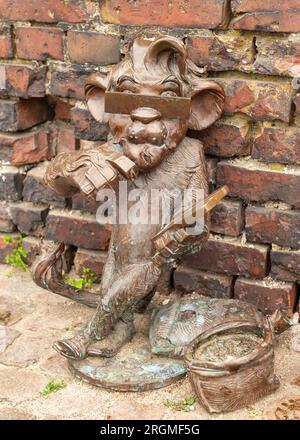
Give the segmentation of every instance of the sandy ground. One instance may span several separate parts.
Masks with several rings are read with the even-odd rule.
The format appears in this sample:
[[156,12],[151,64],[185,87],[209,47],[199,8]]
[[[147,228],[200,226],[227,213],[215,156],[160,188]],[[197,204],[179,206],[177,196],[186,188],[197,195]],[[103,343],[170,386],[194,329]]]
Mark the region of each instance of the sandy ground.
[[[74,379],[68,369],[65,361],[51,348],[53,341],[71,335],[92,313],[91,309],[62,298],[37,287],[31,280],[30,274],[14,270],[7,266],[0,265],[0,319],[5,319],[6,310],[12,313],[4,328],[0,326],[0,343],[5,329],[6,334],[7,347],[0,355],[0,419],[96,419],[100,420],[111,419],[143,419],[182,420],[194,419],[198,420],[211,419],[273,419],[276,407],[283,401],[300,397],[300,379],[297,385],[293,383],[300,374],[300,352],[291,348],[291,341],[300,338],[300,323],[287,331],[279,338],[276,350],[276,372],[281,382],[280,388],[273,394],[261,400],[250,407],[234,412],[217,416],[208,414],[197,402],[189,412],[177,411],[164,405],[164,401],[184,398],[194,394],[187,378],[165,388],[151,392],[131,393],[118,393],[91,386]],[[39,394],[50,381],[64,379],[66,387],[45,397]],[[147,318],[138,318],[137,327],[140,331],[148,331],[144,328]],[[300,418],[300,410],[293,415]]]

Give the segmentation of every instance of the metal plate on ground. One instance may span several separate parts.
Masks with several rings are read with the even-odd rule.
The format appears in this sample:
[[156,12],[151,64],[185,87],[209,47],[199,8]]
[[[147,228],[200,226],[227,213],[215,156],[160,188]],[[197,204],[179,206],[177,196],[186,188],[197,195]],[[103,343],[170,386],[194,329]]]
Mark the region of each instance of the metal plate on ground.
[[137,347],[137,342],[131,342],[122,348],[122,350],[116,356],[111,358],[91,357],[78,361],[68,361],[71,372],[78,378],[93,385],[117,391],[144,391],[161,388],[167,386],[183,377],[187,373],[183,361],[160,357],[152,354],[147,344],[142,344]]

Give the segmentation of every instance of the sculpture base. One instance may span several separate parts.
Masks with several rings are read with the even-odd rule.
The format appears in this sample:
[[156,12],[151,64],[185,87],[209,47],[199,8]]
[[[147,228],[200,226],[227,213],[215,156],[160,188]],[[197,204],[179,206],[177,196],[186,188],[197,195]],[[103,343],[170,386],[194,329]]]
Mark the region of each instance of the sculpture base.
[[153,355],[150,350],[145,337],[142,341],[140,336],[138,341],[133,340],[131,343],[126,344],[116,356],[111,358],[89,357],[83,360],[77,361],[68,360],[69,368],[76,378],[80,379],[93,385],[117,391],[144,391],[161,388],[167,386],[183,377],[186,373],[186,369],[184,365],[183,361]]

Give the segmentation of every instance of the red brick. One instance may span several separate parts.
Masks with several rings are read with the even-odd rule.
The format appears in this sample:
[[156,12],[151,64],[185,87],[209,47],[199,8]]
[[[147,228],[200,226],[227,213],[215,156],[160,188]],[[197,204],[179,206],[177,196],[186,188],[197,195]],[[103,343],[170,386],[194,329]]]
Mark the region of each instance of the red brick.
[[13,222],[8,203],[4,201],[0,201],[0,231],[8,233],[13,232],[16,230],[16,226]]
[[107,253],[104,251],[96,251],[79,248],[76,253],[74,261],[75,270],[77,274],[81,276],[84,268],[89,268],[95,275],[98,281],[100,280],[103,272],[103,269],[107,259]]
[[227,184],[229,188],[229,196],[235,197],[239,197],[245,200],[264,202],[270,200],[278,200],[294,206],[300,206],[300,171],[296,167],[290,168],[287,166],[282,166],[282,170],[278,171],[253,160],[242,160],[228,161],[219,161],[217,169],[217,182],[219,186]]
[[252,157],[261,161],[270,163],[275,162],[290,164],[300,162],[300,127],[291,127],[265,123],[261,128],[261,129],[254,139],[252,151]]
[[271,256],[271,274],[273,278],[285,281],[300,281],[300,250],[282,249],[272,245]]
[[297,292],[297,288],[295,283],[288,283],[276,281],[269,278],[262,280],[254,280],[243,278],[238,278],[235,284],[234,291],[234,298],[241,300],[246,301],[254,305],[262,312],[270,315],[278,308],[287,312],[291,315],[292,314],[296,304]]
[[70,61],[74,63],[84,64],[85,63],[105,65],[117,63],[120,59],[120,37],[116,35],[101,34],[93,32],[69,31],[67,35],[67,43]]
[[72,209],[88,212],[95,214],[99,206],[99,202],[95,201],[91,201],[81,194],[77,194],[72,197]]
[[229,17],[229,5],[227,0],[188,0],[184,2],[177,0],[170,1],[166,0],[155,1],[142,0],[138,2],[129,2],[126,0],[105,0],[100,3],[102,20],[106,22],[124,25],[139,25],[143,26],[156,25],[164,27],[172,27],[183,26],[214,29],[214,28],[223,26],[227,24]]
[[23,185],[23,181],[25,176],[22,171],[13,166],[5,166],[1,165],[0,168],[0,199],[5,200],[16,201],[21,199],[22,195]]
[[239,14],[237,18],[233,21],[233,27],[236,29],[241,29],[277,32],[296,32],[300,31],[300,6],[298,0],[290,0],[286,1],[278,0],[266,0],[262,2],[261,0],[232,0],[231,3],[232,10],[235,15]]
[[60,241],[69,244],[87,249],[104,250],[108,248],[111,230],[111,225],[101,225],[98,223],[93,215],[87,214],[83,215],[79,212],[65,213],[67,212],[55,210],[50,212],[47,219],[46,230],[46,238],[50,240]]
[[275,34],[272,35],[258,34],[255,41],[257,53],[254,65],[256,72],[263,74],[281,75],[285,76],[298,77],[300,76],[300,34],[287,34],[284,36]]
[[244,244],[238,239],[229,238],[211,237],[199,252],[195,254],[187,256],[184,260],[185,264],[193,268],[208,271],[213,270],[214,272],[233,275],[241,275],[250,276],[258,278],[262,278],[266,276],[268,271],[268,258],[269,250],[268,246],[262,245]]
[[[6,257],[12,254],[13,250],[17,247],[17,243],[14,241],[19,238],[19,234],[11,234],[8,236],[5,234],[0,234],[0,263],[6,263]],[[10,242],[8,242],[8,237],[9,237],[13,240]]]
[[76,138],[78,138],[92,141],[97,140],[105,140],[107,136],[108,130],[107,125],[103,123],[100,123],[94,119],[90,113],[87,109],[80,108],[78,107],[74,107],[71,112],[72,119],[75,129],[75,134]]
[[36,258],[39,254],[41,250],[41,241],[40,239],[36,237],[28,236],[23,239],[22,245],[25,250],[26,250],[27,254],[27,255],[25,259],[27,264],[30,265],[34,262]]
[[9,64],[2,64],[0,67],[0,77],[4,81],[0,80],[0,94],[25,98],[32,97],[41,97],[45,96],[46,67],[42,66],[33,67],[25,65]]
[[244,218],[243,220],[244,215],[242,202],[229,200],[224,199],[215,207],[211,213],[211,231],[215,233],[225,234],[226,235],[237,236],[241,234],[243,228]]
[[247,155],[250,154],[250,125],[248,121],[239,116],[236,116],[232,118],[224,118],[205,130],[198,132],[194,131],[190,133],[191,136],[200,139],[204,145],[205,153],[210,155],[227,157]]
[[274,243],[281,246],[286,246],[294,248],[300,247],[300,212],[291,210],[269,209],[263,207],[247,206],[245,214],[245,227],[247,239],[254,242],[270,243]]
[[187,42],[188,54],[194,63],[202,67],[207,66],[208,71],[217,71],[236,70],[248,72],[252,69],[252,64],[254,61],[254,51],[253,36],[248,34],[243,34],[236,31],[228,31],[215,33],[211,31],[200,31],[196,36],[188,37]]
[[29,171],[24,181],[23,197],[25,201],[29,201],[35,203],[44,203],[53,206],[62,208],[66,206],[66,199],[58,195],[43,184],[43,179],[48,163],[45,162],[34,168]]
[[56,131],[57,129],[56,142],[56,154],[58,154],[62,152],[68,152],[75,151],[77,146],[77,142],[75,136],[75,130],[72,126],[65,124],[59,123],[61,124],[57,124]]
[[215,78],[216,81],[222,85],[225,91],[224,115],[231,115],[237,113],[245,114],[255,120],[281,120],[288,123],[290,119],[293,92],[290,82],[279,78],[275,81],[257,80],[252,80],[241,78],[230,78],[226,76],[222,78]]
[[19,21],[31,21],[51,23],[59,22],[61,21],[71,23],[85,23],[89,18],[88,11],[88,6],[82,0],[43,0],[42,2],[39,0],[27,0],[23,2],[19,0],[1,0],[0,9],[0,18],[6,20]]
[[47,103],[47,101],[41,98],[33,98],[26,100],[0,100],[0,131],[19,131],[27,129],[44,122],[51,118],[52,114],[51,110]]
[[64,35],[62,30],[54,28],[38,27],[19,27],[15,29],[16,41],[16,54],[18,58],[33,60],[46,60],[49,58],[63,60],[63,44],[62,40]]
[[196,292],[203,295],[218,298],[229,298],[232,296],[233,288],[233,277],[231,276],[217,274],[193,269],[183,265],[178,267],[174,273],[174,285],[175,289],[184,292]]
[[27,133],[17,134],[0,133],[0,160],[8,161],[15,165],[21,165],[37,163],[43,160],[49,159],[50,155],[49,142],[49,132],[45,127],[36,131]]
[[72,65],[74,66],[59,65],[61,66],[52,66],[51,70],[50,91],[52,95],[61,97],[66,98],[70,98],[85,99],[85,93],[84,89],[87,78],[91,75],[91,73],[95,72],[95,68],[88,66]]
[[55,118],[68,121],[71,120],[71,109],[74,107],[70,104],[60,99],[56,99],[55,104]]
[[10,28],[5,26],[0,29],[0,58],[12,58],[13,56],[13,49],[11,35]]
[[44,227],[49,208],[44,205],[34,205],[29,202],[19,202],[10,205],[10,209],[13,221],[16,224],[19,231],[24,234],[29,234],[39,236],[43,235],[43,227]]

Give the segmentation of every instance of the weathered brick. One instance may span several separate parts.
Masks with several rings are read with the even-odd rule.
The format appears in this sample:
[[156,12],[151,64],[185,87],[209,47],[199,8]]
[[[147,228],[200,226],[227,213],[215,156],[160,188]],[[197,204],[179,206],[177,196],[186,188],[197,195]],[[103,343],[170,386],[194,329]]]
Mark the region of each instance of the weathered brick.
[[84,268],[89,268],[95,275],[98,281],[100,280],[103,272],[103,269],[107,259],[107,252],[101,251],[90,250],[79,248],[76,253],[74,261],[75,272],[81,276]]
[[0,201],[0,231],[8,233],[13,232],[16,230],[16,226],[13,222],[11,214],[8,203],[5,201]]
[[27,251],[27,255],[25,259],[27,264],[30,265],[34,262],[36,258],[39,254],[41,250],[41,239],[40,239],[36,237],[28,236],[29,237],[24,237],[22,244],[23,248]]
[[83,64],[85,63],[105,65],[117,63],[120,59],[120,37],[116,35],[100,34],[96,32],[69,31],[67,35],[67,43],[70,60],[73,63]]
[[10,205],[10,209],[12,218],[18,229],[21,233],[35,235],[40,237],[43,233],[43,229],[49,209],[48,206],[42,205],[35,205],[29,202],[18,202]]
[[253,36],[249,34],[243,34],[236,31],[217,32],[208,31],[200,31],[200,33],[195,36],[188,37],[187,42],[188,54],[194,63],[202,67],[207,66],[208,71],[214,71],[237,70],[247,72],[252,70],[252,64],[254,61],[254,51]]
[[262,245],[254,245],[249,243],[243,244],[241,240],[226,237],[222,238],[216,236],[210,238],[198,253],[185,257],[184,261],[186,265],[196,269],[208,271],[213,269],[214,272],[233,275],[241,275],[250,276],[258,278],[262,278],[266,276],[268,271],[268,258],[269,250],[268,246]]
[[81,194],[77,194],[72,197],[72,209],[88,212],[95,214],[99,206],[99,202],[95,201],[91,201]]
[[73,107],[71,104],[62,100],[57,98],[55,101],[55,119],[59,119],[67,121],[71,120],[71,110]]
[[41,97],[45,96],[46,67],[42,66],[33,67],[25,65],[13,64],[2,64],[0,67],[0,94],[3,96],[13,96],[25,98],[32,97]]
[[46,238],[50,240],[61,241],[69,244],[87,249],[103,250],[107,249],[110,240],[111,226],[109,225],[100,225],[96,220],[94,216],[89,214],[84,215],[79,212],[66,213],[65,211],[55,210],[49,213],[46,226]]
[[300,281],[300,250],[293,250],[286,248],[280,248],[273,245],[271,252],[271,274],[273,278],[285,281]]
[[43,127],[41,129],[27,133],[14,134],[4,133],[0,133],[0,160],[11,162],[14,165],[20,165],[36,163],[50,158],[49,137],[49,133],[48,129]]
[[286,34],[286,36],[258,34],[255,41],[257,52],[256,59],[254,65],[256,71],[263,74],[279,75],[295,77],[300,77],[300,34]]
[[48,105],[46,100],[41,98],[33,98],[26,100],[0,100],[0,131],[18,131],[27,129],[44,122],[52,117],[52,113],[51,109]]
[[6,26],[2,26],[0,30],[0,58],[12,58],[13,56],[13,48],[11,36],[10,28]]
[[59,60],[63,60],[63,33],[62,29],[41,27],[18,27],[15,29],[16,41],[16,54],[18,58],[33,60],[46,60],[50,58]]
[[218,298],[231,298],[233,291],[233,277],[231,276],[197,270],[183,265],[177,268],[174,273],[174,288],[183,292],[196,292],[203,295]]
[[68,152],[75,151],[77,146],[77,142],[75,136],[75,131],[74,127],[71,126],[66,124],[60,123],[58,123],[56,128],[57,132],[56,141],[56,154],[58,154],[62,152]]
[[31,21],[51,23],[59,22],[61,21],[71,23],[85,23],[89,18],[89,6],[84,2],[80,0],[43,0],[42,2],[39,0],[27,0],[23,2],[19,0],[1,0],[0,7],[0,18],[4,20],[21,21]]
[[211,232],[218,233],[233,236],[237,236],[241,234],[243,228],[244,220],[244,211],[242,202],[238,201],[228,200],[224,199],[212,210],[211,215]]
[[210,154],[216,156],[228,157],[237,156],[241,156],[250,154],[250,124],[242,115],[235,115],[237,116],[224,118],[217,122],[212,126],[205,130],[198,132],[195,131],[189,132],[191,137],[195,137],[201,140],[204,146],[205,152],[206,154]]
[[11,234],[8,236],[12,239],[7,241],[7,237],[8,238],[6,234],[0,234],[0,263],[6,263],[6,257],[12,254],[13,250],[17,247],[17,243],[14,241],[20,236],[17,234]]
[[66,206],[66,199],[58,195],[43,184],[43,179],[48,163],[45,162],[32,169],[28,172],[26,177],[24,183],[23,197],[25,201],[29,201],[35,203],[42,203],[49,204],[56,207],[62,207],[62,208]]
[[[294,102],[296,115],[297,114],[299,114],[300,116],[300,94],[298,95],[294,98]],[[300,82],[299,85],[300,87]]]
[[142,0],[138,2],[129,2],[125,0],[105,0],[100,4],[102,19],[106,22],[125,25],[139,25],[143,26],[156,25],[164,27],[172,27],[183,26],[213,29],[217,27],[222,27],[227,24],[229,17],[229,2],[226,0],[188,0],[184,2],[177,0],[170,1],[168,0],[155,0],[150,2],[147,0]]
[[300,212],[291,210],[269,209],[263,207],[247,206],[245,213],[245,227],[247,239],[254,242],[270,243],[274,243],[281,246],[286,246],[294,248],[300,247]]
[[284,126],[277,124],[264,123],[254,138],[252,152],[252,157],[261,161],[269,163],[276,162],[290,164],[298,162],[300,163],[300,128],[292,126]]
[[91,75],[91,73],[95,72],[95,68],[88,66],[74,65],[70,66],[53,64],[51,68],[50,93],[53,95],[65,98],[70,98],[85,99],[85,93],[84,89],[87,78]]
[[206,166],[208,179],[209,187],[209,191],[211,192],[215,189],[216,179],[216,174],[218,159],[217,159],[209,157],[207,158],[206,159]]
[[276,166],[275,170],[259,162],[252,160],[237,159],[233,161],[219,161],[217,169],[217,182],[219,186],[227,184],[229,188],[229,196],[235,197],[239,197],[245,200],[264,202],[270,200],[278,200],[297,207],[300,207],[300,170],[295,167],[284,166],[278,171]]
[[291,315],[292,314],[296,304],[297,294],[297,288],[295,283],[288,283],[276,281],[270,278],[266,278],[265,280],[255,280],[243,278],[238,278],[235,284],[234,291],[234,298],[241,300],[246,301],[254,305],[262,312],[266,314],[270,314],[274,313],[276,309],[280,308],[282,310],[287,312]]
[[84,108],[74,107],[71,111],[72,121],[74,125],[75,129],[75,134],[76,138],[78,138],[92,141],[97,140],[105,140],[107,136],[108,130],[107,125],[96,121],[88,110]]
[[236,29],[241,29],[277,32],[296,32],[300,31],[300,6],[298,0],[290,0],[286,1],[278,0],[266,0],[262,2],[261,0],[232,0],[231,5],[234,15],[238,15],[237,18],[233,20],[232,26]]
[[25,176],[22,171],[17,168],[13,166],[0,166],[0,199],[5,200],[16,201],[21,199],[22,195],[23,185],[23,181]]
[[285,122],[289,122],[291,113],[293,90],[289,81],[279,77],[275,80],[259,80],[249,79],[245,77],[231,78],[225,74],[225,77],[214,78],[218,83],[224,87],[225,93],[224,115],[231,115],[237,113],[245,114],[255,120],[281,120]]

